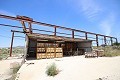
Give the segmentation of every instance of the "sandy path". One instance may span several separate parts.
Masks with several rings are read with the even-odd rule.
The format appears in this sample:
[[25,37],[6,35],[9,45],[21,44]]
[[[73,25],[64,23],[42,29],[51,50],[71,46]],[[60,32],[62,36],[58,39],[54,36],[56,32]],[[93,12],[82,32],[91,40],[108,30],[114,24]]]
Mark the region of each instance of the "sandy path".
[[[78,56],[74,57],[68,57],[53,59],[49,59],[35,60],[27,61],[27,63],[33,62],[35,64],[27,65],[29,64],[24,64],[19,71],[20,75],[19,76],[19,80],[95,80],[99,78],[105,78],[102,80],[120,80],[120,57],[116,57],[108,58],[104,57],[94,58],[84,58],[84,56]],[[55,62],[57,66],[61,71],[58,75],[54,77],[50,77],[45,74],[46,68],[49,64],[53,63],[54,62]]]
[[1,60],[0,63],[0,80],[4,80],[10,78],[11,77],[10,72],[11,72],[10,67],[10,63],[17,62],[21,62],[23,60],[19,59],[11,59],[9,60]]

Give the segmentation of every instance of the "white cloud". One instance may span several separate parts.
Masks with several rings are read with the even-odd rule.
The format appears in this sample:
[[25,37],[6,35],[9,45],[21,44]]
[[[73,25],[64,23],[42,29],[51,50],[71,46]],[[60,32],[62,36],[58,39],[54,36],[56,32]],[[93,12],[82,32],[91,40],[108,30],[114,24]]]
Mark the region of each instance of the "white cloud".
[[114,24],[115,22],[115,14],[111,13],[109,14],[108,15],[102,22],[101,20],[100,26],[101,30],[107,35],[110,35]]
[[4,10],[0,10],[0,14],[2,14],[12,16],[17,16],[15,14]]
[[79,5],[83,12],[87,18],[92,19],[96,17],[99,13],[100,12],[102,11],[101,7],[98,5],[99,4],[92,0],[80,0],[80,1]]

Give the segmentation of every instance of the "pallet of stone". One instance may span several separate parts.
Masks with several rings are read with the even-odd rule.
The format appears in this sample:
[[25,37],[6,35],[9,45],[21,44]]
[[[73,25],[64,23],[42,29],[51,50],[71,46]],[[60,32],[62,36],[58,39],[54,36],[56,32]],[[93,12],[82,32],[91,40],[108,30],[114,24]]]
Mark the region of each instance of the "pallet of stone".
[[46,51],[48,53],[54,53],[55,52],[55,48],[47,48]]
[[63,52],[62,49],[63,48],[56,48],[56,52]]
[[37,53],[37,59],[43,59],[44,58],[45,60],[46,56],[46,53]]
[[56,48],[56,58],[60,58],[63,57],[63,52],[62,48]]
[[46,57],[47,58],[54,58],[55,57],[55,53],[45,53],[47,54]]
[[60,58],[63,57],[63,53],[56,53],[56,58]]
[[42,52],[40,53],[45,52],[46,52],[45,48],[37,48],[37,52]]
[[85,52],[85,58],[94,57],[98,57],[98,54],[95,52]]

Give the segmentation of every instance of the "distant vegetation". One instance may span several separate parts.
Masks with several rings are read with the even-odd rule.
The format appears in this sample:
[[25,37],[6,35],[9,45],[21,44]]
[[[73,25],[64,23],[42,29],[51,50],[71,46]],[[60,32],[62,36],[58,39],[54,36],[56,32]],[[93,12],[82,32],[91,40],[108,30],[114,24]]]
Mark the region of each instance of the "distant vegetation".
[[97,47],[93,47],[93,49],[97,49],[101,50],[100,49],[104,50],[104,52],[102,56],[109,57],[120,56],[120,46],[118,42],[117,44],[115,43],[114,42],[113,46],[98,47],[98,49]]
[[108,46],[104,48],[104,52],[103,56],[108,57],[120,56],[120,46],[115,47],[117,46],[113,46],[111,47]]
[[116,46],[120,46],[120,43],[113,43],[112,45]]
[[[12,52],[13,56],[17,56],[24,53],[25,52],[25,48],[23,47],[13,47]],[[10,52],[10,48],[1,48],[0,51],[0,60],[4,58],[7,58],[9,56]]]

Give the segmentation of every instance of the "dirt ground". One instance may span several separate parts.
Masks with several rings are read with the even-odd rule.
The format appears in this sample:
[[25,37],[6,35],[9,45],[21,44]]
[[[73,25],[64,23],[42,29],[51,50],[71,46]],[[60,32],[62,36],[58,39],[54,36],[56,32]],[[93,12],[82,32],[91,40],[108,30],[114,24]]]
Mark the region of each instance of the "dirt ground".
[[11,77],[11,69],[9,68],[11,68],[10,64],[13,63],[17,62],[20,63],[21,63],[22,59],[8,58],[10,59],[4,60],[0,60],[0,80],[5,80]]
[[[62,58],[48,59],[34,60],[30,60],[25,63],[20,69],[18,72],[18,78],[16,79],[21,80],[96,80],[100,78],[103,80],[120,80],[120,56],[118,57],[107,57],[91,58],[84,58],[84,56],[76,56],[72,57],[66,57]],[[55,63],[57,66],[57,67],[60,71],[61,72],[57,75],[53,77],[51,77],[47,76],[45,72],[48,65],[53,64],[51,63]]]

